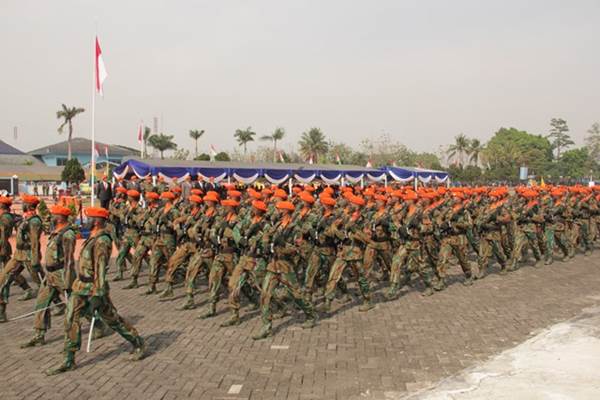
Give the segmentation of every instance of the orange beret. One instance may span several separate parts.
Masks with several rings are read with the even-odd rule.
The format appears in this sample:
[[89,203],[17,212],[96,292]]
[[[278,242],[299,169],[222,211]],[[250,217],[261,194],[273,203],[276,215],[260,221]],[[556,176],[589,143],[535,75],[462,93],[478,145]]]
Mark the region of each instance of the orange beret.
[[63,206],[57,205],[55,205],[50,208],[50,213],[54,215],[62,215],[68,217],[70,214],[71,216],[71,209],[68,208]]
[[267,211],[267,207],[265,203],[263,201],[259,200],[256,200],[252,201],[252,206],[257,209],[263,211]]
[[155,192],[146,192],[145,194],[145,198],[147,199],[156,200],[160,198],[159,194]]
[[139,191],[135,190],[131,189],[133,190],[127,190],[127,192],[126,192],[128,197],[137,198],[141,197]]
[[261,193],[257,191],[252,189],[253,190],[248,190],[249,196],[256,199],[260,199],[261,197]]
[[242,193],[236,190],[229,190],[227,193],[228,196],[231,197],[241,197],[242,195]]
[[126,188],[122,186],[118,186],[116,189],[117,194],[118,193],[125,194],[127,193],[127,189]]
[[206,194],[203,199],[206,203],[206,201],[219,202],[219,199],[215,192],[209,191],[207,195]]
[[354,195],[349,198],[349,201],[353,204],[360,206],[364,206],[366,203],[366,202],[363,197],[358,196]]
[[202,199],[199,195],[193,194],[189,196],[189,200],[192,202],[198,203],[202,203],[203,200]]
[[171,192],[174,193],[181,193],[182,191],[181,187],[177,186],[176,186],[172,188],[171,187]]
[[37,196],[27,195],[29,194],[22,194],[21,197],[22,201],[25,203],[36,205],[38,204],[40,200],[39,199]]
[[0,196],[0,203],[2,204],[9,205],[9,207],[12,203],[12,198],[4,196]]
[[276,197],[280,198],[284,200],[287,199],[287,195],[285,191],[281,189],[276,189],[274,193],[274,197]]
[[312,204],[315,202],[315,198],[308,192],[304,191],[299,194],[300,199],[308,203]]
[[273,191],[268,188],[266,188],[261,191],[261,194],[268,195],[269,195],[269,196],[273,194]]
[[403,194],[402,197],[405,200],[417,200],[418,198],[417,193],[413,192],[415,191],[410,190]]
[[294,204],[288,201],[281,201],[277,203],[276,206],[277,209],[293,211],[295,210]]
[[164,191],[166,192],[161,193],[160,198],[165,199],[171,200],[175,199],[175,195],[174,193],[169,191]]
[[296,194],[298,194],[302,192],[302,189],[299,187],[296,186],[292,188],[292,191]]
[[105,209],[101,207],[90,207],[86,208],[85,213],[87,217],[92,217],[105,218],[105,219],[109,217],[109,212]]
[[194,195],[202,195],[203,193],[204,192],[200,189],[194,188],[195,189],[191,189],[190,193]]
[[315,191],[315,188],[311,185],[305,185],[304,188],[304,190],[310,193]]
[[320,198],[321,203],[325,205],[331,206],[335,206],[336,204],[336,200],[330,197],[326,196]]
[[384,203],[387,199],[386,196],[380,194],[376,194],[375,193],[374,198],[379,201],[384,201]]
[[239,202],[236,201],[231,199],[224,199],[226,200],[222,200],[221,203],[222,206],[228,206],[235,207],[239,206]]
[[334,194],[334,190],[333,188],[328,186],[323,189],[323,193]]

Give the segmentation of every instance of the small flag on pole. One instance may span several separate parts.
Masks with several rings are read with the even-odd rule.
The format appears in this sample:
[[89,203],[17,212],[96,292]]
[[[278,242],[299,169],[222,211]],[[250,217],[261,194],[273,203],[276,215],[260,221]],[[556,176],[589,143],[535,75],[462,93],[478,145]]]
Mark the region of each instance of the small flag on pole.
[[336,152],[336,163],[339,165],[341,165],[341,159],[339,155],[340,154]]
[[372,164],[371,159],[369,159],[366,164],[366,168],[372,168]]
[[98,144],[95,144],[94,151],[94,157],[93,162],[96,163],[99,157],[99,151]]
[[283,152],[281,151],[278,152],[280,162],[283,163],[285,163],[285,158],[284,160]]
[[213,144],[210,145],[211,161],[214,161],[217,154],[217,152]]
[[96,36],[96,47],[95,68],[95,72],[96,92],[102,96],[103,96],[103,83],[107,77],[107,73],[103,59],[101,50],[98,38]]
[[109,172],[109,150],[108,145],[105,145],[104,152],[105,150],[105,157],[106,161],[105,170],[105,174],[108,178]]
[[312,165],[314,162],[312,154],[311,153],[310,159],[309,157],[308,163]]
[[138,132],[137,139],[140,144],[143,142],[143,127],[141,122],[138,128]]

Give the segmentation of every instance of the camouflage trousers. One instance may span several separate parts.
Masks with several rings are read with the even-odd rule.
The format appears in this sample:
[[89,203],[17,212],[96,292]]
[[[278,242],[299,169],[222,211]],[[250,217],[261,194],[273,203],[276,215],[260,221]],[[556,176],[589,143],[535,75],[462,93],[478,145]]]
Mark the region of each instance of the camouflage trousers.
[[177,248],[169,259],[166,272],[165,279],[166,283],[174,283],[174,279],[176,271],[184,268],[186,264],[196,252],[196,247],[194,243],[189,242],[185,242],[178,247]]
[[161,268],[168,264],[169,259],[175,250],[175,238],[171,235],[163,235],[154,242],[150,258],[149,284],[154,285],[158,282]]
[[263,327],[269,330],[272,328],[272,324],[271,303],[273,299],[275,289],[280,285],[284,287],[287,293],[288,297],[292,299],[297,306],[304,312],[308,319],[315,319],[316,315],[313,307],[311,303],[304,300],[295,273],[292,269],[287,272],[275,272],[267,270],[262,283],[260,302],[261,310],[261,316]]
[[424,262],[420,246],[417,243],[401,244],[393,257],[390,278],[390,288],[389,293],[393,294],[406,285],[410,280],[412,273],[415,272],[419,275],[426,287],[432,287],[435,276],[434,272],[429,263]]
[[61,303],[61,294],[67,301],[65,286],[62,277],[63,269],[47,273],[47,278],[41,285],[36,298],[35,307],[36,312],[34,319],[34,329],[41,331],[47,331],[51,326],[51,309],[49,308],[52,303]]
[[507,258],[502,245],[502,240],[500,231],[492,231],[490,232],[486,232],[480,239],[480,245],[478,259],[478,264],[480,273],[488,268],[489,259],[493,254],[503,270],[506,266]]
[[40,267],[33,267],[30,261],[17,260],[13,257],[8,262],[0,273],[0,304],[7,304],[10,294],[10,286],[15,282],[22,288],[26,290],[30,288],[25,279],[21,274],[24,269],[28,270],[31,276],[33,282],[40,286],[43,272]]
[[234,267],[234,253],[219,253],[215,257],[210,269],[209,278],[209,304],[216,304],[218,301],[221,288],[224,283],[227,284],[227,279],[232,272]]
[[126,340],[135,346],[141,345],[141,338],[135,328],[126,321],[120,316],[108,295],[102,296],[99,307],[93,311],[90,302],[92,296],[87,296],[75,294],[71,294],[69,298],[65,320],[65,339],[64,348],[65,352],[75,352],[81,349],[81,322],[82,318],[89,318],[95,314],[100,320]]
[[541,260],[541,252],[539,246],[538,237],[536,232],[531,230],[525,230],[518,229],[515,235],[515,244],[511,255],[510,264],[512,268],[515,268],[522,257],[525,250],[529,247],[532,251],[534,255],[536,262]]
[[373,271],[374,266],[377,263],[383,272],[389,274],[392,262],[392,258],[391,245],[389,241],[384,241],[382,242],[375,242],[368,244],[365,250],[363,258],[363,263],[366,275],[370,277]]
[[262,258],[257,258],[249,256],[241,256],[232,273],[229,279],[228,285],[229,293],[228,300],[229,306],[232,311],[237,313],[240,308],[240,297],[242,293],[251,301],[258,305],[259,301],[259,297],[256,293],[260,293],[261,287],[266,271],[266,260]]
[[320,275],[325,277],[325,283],[330,271],[330,267],[334,263],[335,257],[335,249],[331,247],[315,247],[310,256],[304,277],[304,291],[309,294],[313,292],[315,281]]
[[574,250],[582,245],[586,253],[592,250],[592,246],[590,238],[590,226],[589,219],[578,219],[573,225],[571,240],[571,244]]
[[472,270],[468,260],[467,259],[467,251],[468,241],[466,235],[462,234],[457,234],[444,237],[441,242],[438,265],[437,266],[437,273],[441,278],[445,278],[447,274],[447,268],[450,262],[450,258],[453,254],[457,258],[463,272],[467,278],[471,278],[472,274]]
[[213,262],[214,256],[214,252],[210,249],[203,249],[193,254],[189,262],[187,267],[185,280],[186,292],[187,295],[192,295],[195,288],[195,282],[198,275],[200,271],[204,271],[209,272],[211,268]]
[[146,258],[153,244],[154,238],[153,236],[143,235],[137,243],[134,252],[132,262],[131,277],[136,279],[139,275],[144,258]]
[[[130,232],[126,232],[122,239],[120,243],[118,254],[116,260],[116,266],[118,274],[123,274],[126,268],[126,259],[129,258],[132,263],[133,258],[130,254],[130,250],[135,248],[140,236],[131,234]],[[118,241],[113,243],[119,243]]]
[[547,224],[544,231],[545,235],[546,243],[546,255],[545,253],[546,260],[551,260],[553,257],[555,248],[558,247],[565,257],[569,256],[571,253],[568,239],[565,230],[564,224]]
[[367,276],[367,272],[364,267],[362,259],[350,259],[342,256],[338,256],[331,267],[325,290],[325,298],[329,300],[333,300],[335,296],[335,291],[341,279],[344,272],[347,268],[351,269],[353,273],[357,278],[359,289],[362,296],[365,301],[370,301],[371,297],[369,283]]

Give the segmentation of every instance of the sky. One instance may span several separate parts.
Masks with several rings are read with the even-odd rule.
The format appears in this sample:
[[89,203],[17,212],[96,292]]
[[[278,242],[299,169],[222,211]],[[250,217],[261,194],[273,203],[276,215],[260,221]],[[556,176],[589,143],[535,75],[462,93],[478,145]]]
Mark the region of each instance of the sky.
[[[72,1],[2,0],[0,7],[0,138],[25,151],[63,140],[57,132],[56,112],[62,103],[87,109],[75,122],[75,137],[90,137],[91,117],[94,35],[98,33],[108,74],[104,97],[96,100],[96,139],[103,142],[137,147],[137,128],[141,120],[150,127],[155,116],[165,133],[173,134],[178,144],[192,151],[194,142],[188,136],[189,129],[204,129],[206,133],[199,143],[200,151],[208,152],[209,146],[228,151],[235,147],[234,130],[251,126],[259,135],[268,134],[281,125],[287,132],[282,148],[291,149],[305,130],[318,126],[330,140],[356,146],[365,138],[386,134],[416,151],[436,151],[460,133],[486,141],[501,127],[514,127],[538,134],[547,134],[551,117],[566,118],[576,144],[582,145],[588,128],[600,118],[600,1],[555,1],[393,0],[364,1],[350,0],[223,1],[182,0]],[[13,127],[18,126],[18,140],[13,140]]]

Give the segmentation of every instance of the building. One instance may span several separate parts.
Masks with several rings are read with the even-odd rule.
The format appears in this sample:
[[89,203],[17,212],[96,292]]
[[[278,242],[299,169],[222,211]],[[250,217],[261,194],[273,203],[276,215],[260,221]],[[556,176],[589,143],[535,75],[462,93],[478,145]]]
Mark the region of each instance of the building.
[[[98,152],[97,167],[101,168],[108,163],[115,166],[121,164],[124,158],[129,157],[139,156],[140,152],[134,149],[117,145],[109,145],[96,141],[96,148]],[[64,166],[67,160],[68,150],[68,145],[66,140],[52,145],[46,146],[27,153],[48,166]],[[84,138],[73,138],[71,141],[72,157],[77,158],[84,168],[90,165],[91,157],[91,140]],[[108,159],[106,156],[106,148],[108,151]]]

